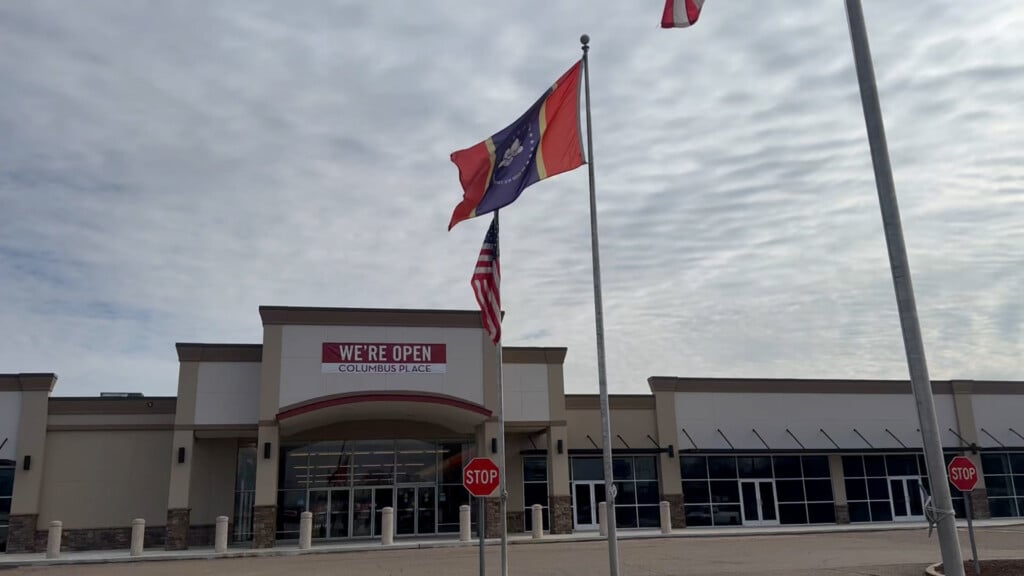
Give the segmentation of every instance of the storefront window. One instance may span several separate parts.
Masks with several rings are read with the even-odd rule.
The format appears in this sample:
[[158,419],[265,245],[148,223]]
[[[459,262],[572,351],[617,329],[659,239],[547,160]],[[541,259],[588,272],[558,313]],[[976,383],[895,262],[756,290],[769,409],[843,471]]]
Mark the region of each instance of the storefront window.
[[1024,516],[1024,453],[983,453],[981,456],[982,466],[990,511],[992,517],[1011,517]]
[[[617,528],[657,527],[660,522],[658,505],[660,500],[658,484],[657,463],[655,456],[617,456],[612,459],[613,476],[617,491],[615,512]],[[604,478],[602,457],[572,457],[571,462],[571,479],[573,483],[594,482],[602,482]],[[575,506],[595,507],[603,498],[603,487],[598,488],[599,496],[595,491],[594,502],[574,503],[574,516],[579,523],[579,515],[575,513]],[[594,512],[588,512],[595,522]],[[579,491],[573,491],[579,499]]]
[[748,487],[762,485],[769,491],[774,483],[774,496],[777,501],[777,515],[779,524],[835,523],[835,514],[828,457],[823,455],[788,456],[680,456],[680,464],[684,509],[688,526],[710,526],[739,525],[743,523],[741,485],[745,481]]
[[6,551],[6,546],[11,505],[11,499],[13,491],[14,471],[14,462],[9,460],[0,460],[0,552]]
[[543,508],[543,530],[550,530],[549,518],[547,460],[547,456],[524,456],[523,460],[524,496],[524,525],[527,532],[532,531],[532,506],[539,503]]
[[234,525],[232,537],[235,542],[251,541],[253,536],[253,508],[255,496],[256,460],[256,445],[239,446],[237,459],[234,498]]
[[[842,457],[844,481],[848,504],[849,515],[851,523],[868,522],[885,522],[912,519],[923,516],[923,502],[928,492],[927,473],[923,454],[902,454],[847,455]],[[962,494],[953,490],[953,504],[956,517],[964,517],[965,511]],[[945,459],[948,464],[954,455],[946,454]]]
[[281,446],[277,521],[278,539],[285,540],[298,538],[298,524],[301,513],[308,510],[314,514],[314,538],[341,538],[379,534],[381,508],[398,503],[397,526],[399,534],[421,534],[458,531],[459,505],[469,504],[469,497],[462,485],[462,468],[475,454],[474,443],[402,440],[336,441]]

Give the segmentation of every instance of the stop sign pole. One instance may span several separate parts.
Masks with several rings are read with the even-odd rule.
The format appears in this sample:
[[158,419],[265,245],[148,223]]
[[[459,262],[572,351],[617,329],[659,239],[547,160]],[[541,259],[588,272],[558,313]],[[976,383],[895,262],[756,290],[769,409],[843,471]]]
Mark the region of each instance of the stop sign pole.
[[951,460],[947,468],[949,480],[963,494],[966,508],[969,537],[971,546],[974,571],[976,576],[981,576],[973,526],[973,505],[972,498],[974,489],[978,481],[978,473],[977,468],[971,460],[964,456],[957,456]]

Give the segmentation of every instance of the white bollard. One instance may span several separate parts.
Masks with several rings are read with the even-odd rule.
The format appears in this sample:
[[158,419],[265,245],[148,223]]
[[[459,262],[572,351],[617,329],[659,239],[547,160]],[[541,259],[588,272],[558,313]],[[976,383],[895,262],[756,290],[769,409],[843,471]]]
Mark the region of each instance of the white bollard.
[[130,556],[138,556],[142,554],[144,547],[145,520],[141,518],[132,519],[130,550]]
[[62,521],[50,521],[49,527],[48,540],[47,545],[46,558],[51,559],[59,558],[60,556],[62,529]]
[[600,535],[605,536],[607,533],[607,527],[606,525],[607,521],[606,502],[601,501],[598,505],[598,515],[599,531]]
[[308,511],[300,513],[299,548],[302,549],[311,549],[312,531],[312,513]]
[[459,540],[465,542],[471,540],[471,509],[469,505],[461,505],[459,508],[459,519],[460,533]]
[[543,511],[542,506],[538,504],[534,504],[532,507],[532,538],[539,539],[543,537]]
[[670,503],[666,501],[662,501],[660,504],[660,525],[662,534],[670,534],[672,530],[671,523]]
[[393,542],[394,529],[393,524],[393,507],[384,507],[382,510],[382,545],[391,545]]
[[228,531],[228,516],[217,516],[215,522],[215,553],[222,553],[227,551]]

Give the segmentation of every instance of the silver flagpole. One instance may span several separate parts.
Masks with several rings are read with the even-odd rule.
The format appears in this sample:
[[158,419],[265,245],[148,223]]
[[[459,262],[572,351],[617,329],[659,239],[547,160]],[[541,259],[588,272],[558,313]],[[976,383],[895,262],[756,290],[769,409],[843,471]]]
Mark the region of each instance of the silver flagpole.
[[605,361],[605,352],[601,282],[595,188],[593,143],[590,100],[588,55],[589,51],[589,35],[583,34],[580,40],[582,44],[586,107],[586,117],[588,150],[587,161],[589,172],[590,211],[594,290],[597,351],[601,417],[603,458],[606,501],[606,523],[609,554],[610,576],[618,576],[619,568],[616,534],[615,496],[616,492],[613,477],[609,405]]
[[855,63],[870,146],[886,241],[902,330],[906,356],[923,440],[926,464],[937,520],[939,541],[945,574],[949,576],[964,576],[963,564],[948,481],[945,471],[943,453],[932,392],[905,245],[875,78],[862,8],[860,0],[846,0],[846,9]]
[[[501,576],[506,576],[508,567],[507,552],[507,515],[506,511],[507,497],[505,447],[505,427],[503,405],[503,392],[502,341],[503,333],[500,333],[496,347],[497,355],[497,383],[498,405],[498,443],[499,477],[501,542],[500,550]],[[496,235],[495,249],[497,264],[500,268],[500,239],[499,210],[495,210],[494,219]],[[502,321],[499,315],[498,322]]]

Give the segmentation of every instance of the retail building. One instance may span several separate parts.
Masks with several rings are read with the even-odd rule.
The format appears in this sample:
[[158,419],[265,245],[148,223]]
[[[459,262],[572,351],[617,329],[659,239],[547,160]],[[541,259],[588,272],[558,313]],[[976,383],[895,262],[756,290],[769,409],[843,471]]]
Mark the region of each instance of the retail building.
[[[52,374],[0,374],[0,541],[10,553],[43,549],[50,520],[63,521],[65,549],[127,548],[132,518],[147,520],[147,545],[173,549],[212,545],[215,517],[228,516],[232,541],[261,548],[297,539],[300,512],[314,512],[314,540],[373,538],[381,533],[381,508],[394,507],[397,538],[458,532],[458,507],[470,501],[461,484],[461,468],[472,456],[497,458],[497,355],[474,311],[262,307],[263,341],[259,344],[178,344],[178,392],[175,397],[115,396],[87,397],[50,396],[58,379]],[[906,521],[923,519],[928,486],[910,383],[897,381],[718,379],[651,377],[649,394],[610,397],[617,523],[623,529],[659,526],[658,502],[670,502],[673,527]],[[597,503],[604,500],[598,395],[565,395],[563,373],[566,348],[503,348],[509,530],[530,531],[530,505],[543,505],[545,529],[555,534],[597,529]],[[966,453],[984,472],[972,499],[977,517],[1024,515],[1024,382],[945,381],[932,383],[946,457]],[[485,533],[497,530],[498,501],[487,499]],[[957,515],[964,514],[963,498],[956,498]]]

